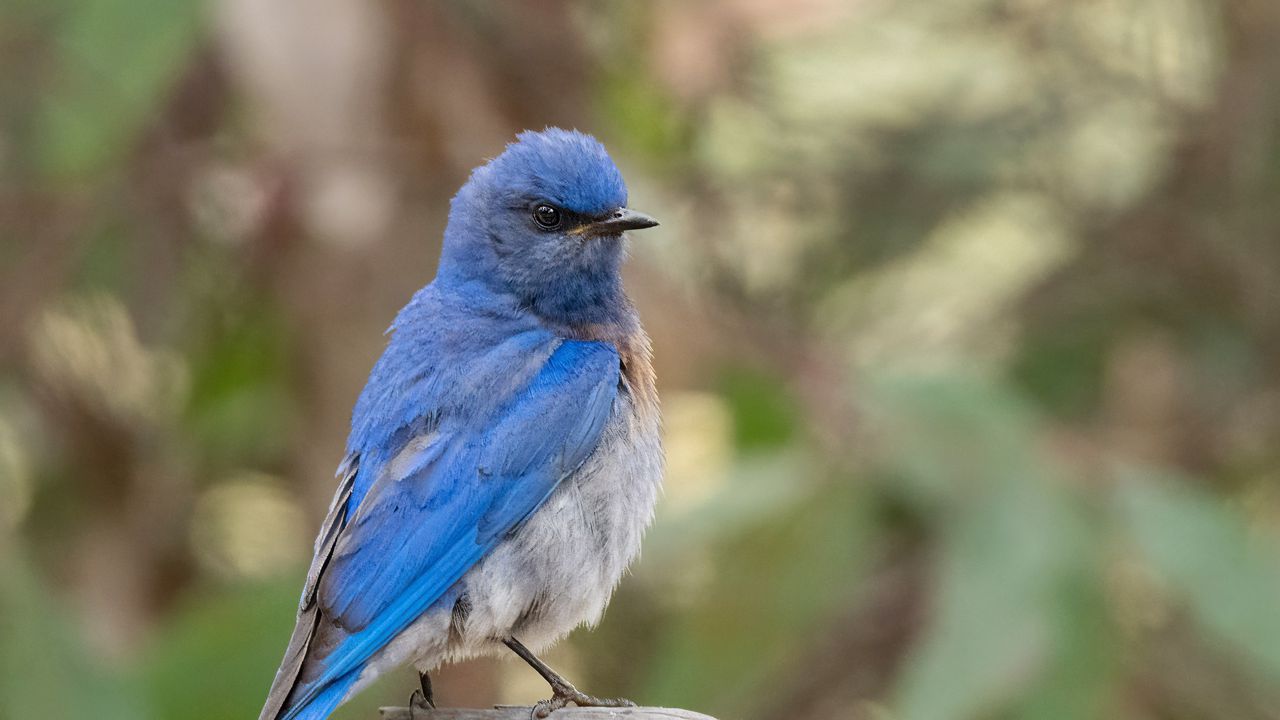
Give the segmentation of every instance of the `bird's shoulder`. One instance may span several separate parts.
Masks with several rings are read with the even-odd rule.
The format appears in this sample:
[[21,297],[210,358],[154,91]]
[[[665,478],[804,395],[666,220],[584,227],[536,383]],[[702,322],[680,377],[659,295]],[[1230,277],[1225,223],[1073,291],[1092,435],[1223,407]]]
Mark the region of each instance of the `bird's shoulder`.
[[614,349],[618,356],[621,372],[622,390],[632,399],[635,412],[643,419],[657,418],[659,405],[656,387],[656,374],[653,364],[652,343],[634,311],[629,308],[629,313],[616,322],[583,324],[560,329],[563,335],[574,339],[605,344]]

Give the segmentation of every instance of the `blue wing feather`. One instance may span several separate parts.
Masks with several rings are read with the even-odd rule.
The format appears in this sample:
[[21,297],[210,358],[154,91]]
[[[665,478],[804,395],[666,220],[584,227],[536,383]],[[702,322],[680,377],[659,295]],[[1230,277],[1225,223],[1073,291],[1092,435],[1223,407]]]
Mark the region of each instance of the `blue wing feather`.
[[[335,685],[354,674],[381,648],[443,596],[466,572],[550,495],[560,481],[583,463],[597,445],[611,410],[619,379],[619,359],[615,348],[604,343],[552,340],[550,355],[526,384],[494,402],[490,413],[481,417],[417,416],[399,426],[416,428],[368,460],[363,453],[344,528],[318,586],[317,598],[326,620],[348,632],[322,659],[319,676],[297,688],[285,718],[292,718]],[[392,461],[408,442],[424,433],[436,433],[434,440],[405,461]],[[527,354],[535,338],[525,338],[511,350]],[[387,471],[393,464],[404,471],[402,476]]]

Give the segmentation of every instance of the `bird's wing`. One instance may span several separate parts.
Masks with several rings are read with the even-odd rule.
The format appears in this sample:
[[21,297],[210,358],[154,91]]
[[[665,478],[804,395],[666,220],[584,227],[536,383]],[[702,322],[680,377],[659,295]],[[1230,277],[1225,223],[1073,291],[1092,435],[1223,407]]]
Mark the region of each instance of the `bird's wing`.
[[399,451],[384,454],[384,468],[354,508],[347,508],[345,525],[335,534],[327,560],[312,565],[316,580],[308,582],[324,622],[342,630],[342,639],[321,650],[312,647],[312,659],[319,666],[288,699],[287,719],[333,685],[353,680],[371,656],[438,600],[463,574],[547,499],[559,482],[582,464],[596,446],[610,413],[619,380],[619,358],[613,346],[596,342],[562,341],[531,380],[484,418],[440,419],[437,425],[406,439]]
[[299,603],[297,621],[259,720],[275,720],[280,714],[296,681],[316,630],[319,612],[316,602],[316,590],[320,576],[327,565],[338,537],[345,525],[345,518],[352,495],[353,484],[358,471],[358,457],[350,454],[339,467],[339,486],[316,540],[314,555]]

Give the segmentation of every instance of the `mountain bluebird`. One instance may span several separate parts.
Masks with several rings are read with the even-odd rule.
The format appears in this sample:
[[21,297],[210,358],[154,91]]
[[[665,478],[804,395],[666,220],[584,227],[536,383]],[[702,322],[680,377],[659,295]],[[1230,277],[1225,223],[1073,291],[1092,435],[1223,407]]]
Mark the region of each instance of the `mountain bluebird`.
[[452,202],[437,276],[400,311],[390,328],[391,338],[356,404],[337,493],[317,539],[292,636],[260,717],[264,720],[319,720],[388,669],[412,662],[422,677],[419,704],[433,704],[428,672],[441,664],[511,648],[551,684],[553,695],[533,708],[539,718],[564,705],[631,705],[583,694],[534,655],[581,624],[596,623],[652,518],[662,472],[659,410],[649,341],[619,279],[627,231],[657,226],[652,218],[628,208],[624,180],[599,141],[575,131],[524,132],[500,156],[475,170]]

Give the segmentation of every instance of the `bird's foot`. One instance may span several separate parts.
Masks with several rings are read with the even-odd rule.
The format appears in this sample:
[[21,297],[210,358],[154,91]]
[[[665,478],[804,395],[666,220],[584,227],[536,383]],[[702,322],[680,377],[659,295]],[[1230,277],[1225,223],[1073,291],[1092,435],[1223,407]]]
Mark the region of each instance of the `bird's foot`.
[[436,707],[433,701],[426,698],[420,690],[414,690],[410,698],[409,703],[410,707],[415,707],[419,709],[426,710],[436,709]]
[[420,673],[420,688],[414,691],[411,695],[409,702],[409,708],[411,720],[415,720],[418,716],[419,712],[425,712],[435,709],[434,695],[429,676],[425,673]]
[[582,692],[568,682],[552,683],[553,696],[549,699],[541,701],[533,706],[531,717],[535,720],[541,720],[549,716],[553,712],[570,704],[580,707],[635,707],[636,703],[626,699],[618,698],[599,698]]
[[435,709],[434,704],[425,698],[423,694],[420,690],[414,690],[409,700],[408,707],[411,720],[416,720],[420,717],[425,717],[428,712]]

